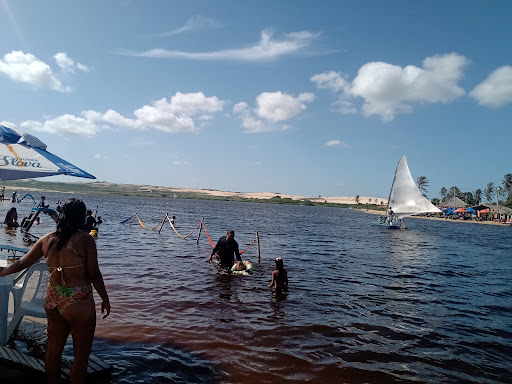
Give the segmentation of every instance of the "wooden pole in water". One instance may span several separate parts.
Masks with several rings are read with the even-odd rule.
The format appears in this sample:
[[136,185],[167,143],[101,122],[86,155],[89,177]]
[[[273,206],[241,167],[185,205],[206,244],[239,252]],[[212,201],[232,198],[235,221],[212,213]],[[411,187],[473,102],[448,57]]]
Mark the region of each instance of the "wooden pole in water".
[[200,238],[201,232],[203,225],[204,218],[202,218],[200,225],[200,226],[197,239],[197,244],[199,244],[199,240]]
[[159,235],[162,229],[164,224],[165,224],[165,220],[168,216],[168,214],[167,212],[162,220],[162,224],[160,228],[159,233]]
[[256,233],[257,247],[258,260],[259,262],[261,258],[260,251],[260,243],[259,234],[257,231]]

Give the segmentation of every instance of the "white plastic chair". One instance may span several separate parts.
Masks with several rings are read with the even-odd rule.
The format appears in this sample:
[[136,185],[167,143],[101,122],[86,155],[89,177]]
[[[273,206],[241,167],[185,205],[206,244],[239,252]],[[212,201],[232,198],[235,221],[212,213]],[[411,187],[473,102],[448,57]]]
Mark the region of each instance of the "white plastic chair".
[[[40,318],[46,318],[46,312],[43,306],[43,301],[46,295],[47,287],[49,280],[49,271],[46,262],[41,262],[32,265],[14,279],[14,284],[11,291],[14,299],[14,314],[7,328],[7,335],[6,340],[9,340],[14,332],[18,327],[25,315]],[[34,284],[34,291],[30,300],[23,301],[23,297],[29,283]],[[31,278],[34,283],[30,282]]]

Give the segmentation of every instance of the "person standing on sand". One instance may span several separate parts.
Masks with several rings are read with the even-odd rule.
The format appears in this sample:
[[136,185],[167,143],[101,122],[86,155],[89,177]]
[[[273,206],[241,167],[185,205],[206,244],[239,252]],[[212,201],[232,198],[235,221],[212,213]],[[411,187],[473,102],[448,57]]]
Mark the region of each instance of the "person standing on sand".
[[206,261],[211,262],[212,257],[217,253],[219,254],[220,262],[221,267],[231,269],[234,263],[234,255],[238,261],[241,261],[241,257],[239,252],[239,248],[238,244],[234,238],[235,234],[234,230],[228,230],[226,236],[222,236],[218,241],[216,245],[212,251],[210,256]]
[[93,285],[102,300],[101,309],[105,319],[109,314],[111,309],[108,296],[98,264],[96,243],[93,237],[83,231],[86,211],[86,206],[80,199],[69,199],[64,205],[56,230],[45,235],[21,258],[6,268],[0,268],[0,277],[18,272],[37,262],[44,255],[50,272],[50,279],[44,304],[47,315],[47,329],[48,341],[44,366],[49,384],[61,383],[61,360],[63,348],[70,333],[73,339],[74,360],[71,366],[69,383],[80,384],[85,382],[89,358],[96,326],[96,313],[92,287]]

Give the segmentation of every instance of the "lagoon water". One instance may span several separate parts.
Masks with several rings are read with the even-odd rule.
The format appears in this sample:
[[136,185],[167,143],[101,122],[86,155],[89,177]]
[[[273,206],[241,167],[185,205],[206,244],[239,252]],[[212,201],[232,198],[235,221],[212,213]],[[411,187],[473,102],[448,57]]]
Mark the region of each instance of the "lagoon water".
[[[371,226],[375,216],[347,209],[180,199],[79,195],[93,211],[97,205],[104,221],[97,239],[100,264],[112,305],[112,315],[104,320],[99,316],[93,352],[116,368],[107,383],[511,383],[512,376],[512,227],[408,219],[408,230],[385,230]],[[197,230],[185,241],[175,234],[169,224],[151,231],[167,212],[176,216],[176,229],[186,235],[204,218],[206,228],[214,242],[232,227],[242,250],[260,233],[261,261],[257,259],[256,244],[249,248],[243,257],[252,261],[255,273],[248,277],[220,274],[214,265],[205,262],[212,248],[203,230],[197,246]],[[289,274],[290,290],[286,296],[276,296],[268,287],[275,257],[282,257]],[[2,243],[24,246],[20,232],[2,228]],[[49,217],[43,216],[41,225],[34,228],[33,233],[39,235],[52,228]],[[29,212],[32,204],[24,202],[16,204],[20,217]],[[46,193],[49,204],[68,197],[64,194]],[[137,212],[145,228],[136,222],[119,224]],[[1,210],[5,213],[12,203],[4,202]]]

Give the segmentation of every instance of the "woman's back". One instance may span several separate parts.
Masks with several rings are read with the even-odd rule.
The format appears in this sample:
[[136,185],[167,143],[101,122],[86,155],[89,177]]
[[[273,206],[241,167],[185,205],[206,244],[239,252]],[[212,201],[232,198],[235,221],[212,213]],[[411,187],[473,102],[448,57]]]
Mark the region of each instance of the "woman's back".
[[56,245],[57,241],[55,233],[49,234],[43,243],[43,251],[51,274],[50,285],[58,286],[74,287],[91,283],[88,271],[87,258],[91,246],[90,241],[94,242],[94,240],[89,234],[82,232],[75,232],[70,238],[64,246],[58,250]]
[[287,271],[283,268],[274,271],[275,275],[275,284],[276,291],[287,291],[288,287],[288,284]]

